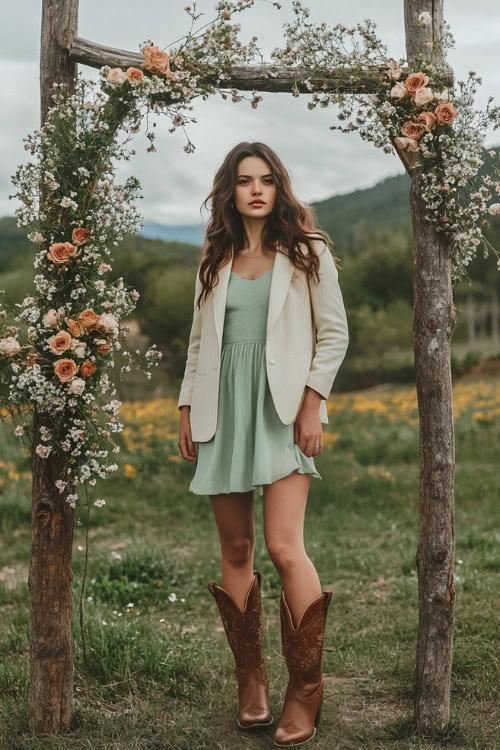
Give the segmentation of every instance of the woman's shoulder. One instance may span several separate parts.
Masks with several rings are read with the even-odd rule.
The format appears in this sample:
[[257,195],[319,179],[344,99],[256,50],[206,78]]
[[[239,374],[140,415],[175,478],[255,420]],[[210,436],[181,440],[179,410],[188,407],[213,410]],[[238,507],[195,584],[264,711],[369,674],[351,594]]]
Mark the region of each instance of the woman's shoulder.
[[[320,255],[328,246],[325,240],[322,235],[317,232],[311,231],[313,232],[305,232],[306,235],[312,242],[313,247],[317,255]],[[306,243],[301,243],[302,252],[307,255],[308,249]]]

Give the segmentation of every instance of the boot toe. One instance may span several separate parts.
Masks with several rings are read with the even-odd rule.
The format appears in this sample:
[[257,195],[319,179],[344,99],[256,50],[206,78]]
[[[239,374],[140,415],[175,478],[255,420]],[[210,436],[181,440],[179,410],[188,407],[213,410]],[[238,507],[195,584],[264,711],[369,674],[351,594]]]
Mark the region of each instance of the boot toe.
[[250,728],[254,726],[258,726],[271,724],[273,722],[273,718],[269,710],[260,706],[253,706],[239,713],[238,724],[241,728]]
[[302,744],[313,738],[316,733],[316,727],[313,727],[313,732],[308,732],[296,725],[293,721],[290,721],[285,724],[279,725],[274,736],[274,744],[281,746],[286,746]]

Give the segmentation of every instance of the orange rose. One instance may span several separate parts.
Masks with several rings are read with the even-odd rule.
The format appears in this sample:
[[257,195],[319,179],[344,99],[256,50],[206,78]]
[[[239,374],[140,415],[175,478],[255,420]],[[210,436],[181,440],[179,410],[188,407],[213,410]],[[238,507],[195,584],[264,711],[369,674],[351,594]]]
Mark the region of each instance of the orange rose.
[[425,128],[423,124],[411,121],[407,121],[403,126],[402,131],[403,136],[411,138],[417,140],[421,138],[425,131]]
[[126,72],[128,80],[134,82],[142,81],[144,79],[144,75],[143,71],[137,68],[129,67]]
[[435,114],[431,112],[423,112],[418,115],[418,122],[422,123],[427,132],[432,131],[436,126],[437,122],[437,118]]
[[98,347],[98,352],[101,354],[108,354],[111,349],[111,345],[109,344],[100,344]]
[[47,252],[47,256],[54,264],[63,264],[68,262],[70,257],[76,254],[77,248],[69,242],[65,242],[63,243],[55,243],[51,245],[49,251]]
[[76,245],[80,245],[85,244],[89,240],[90,230],[86,229],[82,227],[75,227],[72,232],[72,242]]
[[442,102],[438,104],[434,111],[438,120],[439,124],[450,124],[456,118],[457,112],[453,105],[449,102]]
[[81,366],[80,371],[82,376],[86,377],[90,376],[96,372],[96,366],[94,362],[87,360],[81,364]]
[[54,361],[54,371],[62,384],[69,381],[73,378],[77,371],[77,366],[73,359],[66,358],[65,358]]
[[60,354],[69,348],[71,344],[71,335],[66,331],[61,331],[57,334],[56,334],[48,339],[49,347],[51,351],[55,354]]
[[81,336],[81,335],[83,331],[83,326],[79,323],[76,321],[72,319],[68,319],[67,324],[69,330],[72,336],[77,337]]
[[425,74],[421,72],[411,74],[406,78],[405,83],[408,93],[413,93],[419,88],[426,86],[429,81],[429,77]]
[[155,46],[144,47],[143,54],[146,62],[140,64],[152,73],[161,73],[166,74],[169,79],[174,78],[170,70],[168,54],[160,50],[158,46],[154,45]]
[[100,316],[95,313],[92,309],[88,308],[81,312],[78,317],[81,322],[82,326],[86,328],[90,328],[96,325],[100,318]]

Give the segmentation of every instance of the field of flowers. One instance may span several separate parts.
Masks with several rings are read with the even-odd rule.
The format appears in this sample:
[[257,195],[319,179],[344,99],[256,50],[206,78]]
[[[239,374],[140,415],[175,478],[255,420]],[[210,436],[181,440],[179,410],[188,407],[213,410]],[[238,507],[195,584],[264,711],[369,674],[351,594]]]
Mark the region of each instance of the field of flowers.
[[[220,579],[220,548],[209,499],[187,492],[195,464],[183,460],[178,449],[178,411],[175,398],[123,403],[120,414],[125,430],[117,436],[122,451],[112,457],[120,468],[88,493],[106,497],[104,507],[91,508],[89,560],[84,597],[85,625],[91,705],[85,704],[86,686],[78,613],[85,558],[86,511],[77,505],[73,552],[75,668],[75,721],[70,735],[39,743],[30,736],[27,715],[29,700],[29,610],[28,573],[31,507],[30,464],[7,419],[0,428],[0,737],[12,737],[15,750],[79,748],[144,750],[152,748],[231,750],[243,741],[234,725],[236,694],[232,658],[207,582]],[[415,388],[392,386],[356,393],[332,394],[328,404],[329,425],[323,425],[325,448],[316,461],[323,480],[311,483],[305,526],[305,543],[324,587],[333,590],[324,659],[326,700],[317,750],[357,750],[364,746],[385,750],[403,750],[418,746],[413,727],[412,687],[418,618],[418,585],[415,562],[419,507],[419,437]],[[456,454],[456,542],[455,579],[457,598],[452,680],[452,722],[442,741],[426,742],[426,750],[494,750],[500,717],[499,665],[496,653],[500,623],[497,604],[500,563],[499,505],[500,381],[487,378],[457,382],[454,387]],[[280,581],[263,542],[263,503],[254,501],[257,537],[254,568],[262,572],[266,654],[272,706],[277,714],[286,688],[286,668],[281,655],[279,621]],[[273,729],[247,739],[248,748],[269,746]]]
[[[333,394],[327,402],[329,425],[323,425],[325,453],[330,450],[351,452],[363,465],[371,461],[418,461],[418,413],[416,388],[398,386],[372,390],[368,392]],[[123,403],[120,413],[125,426],[122,435],[123,454],[128,458],[121,468],[124,477],[133,479],[141,468],[141,454],[159,452],[170,463],[184,463],[177,446],[179,413],[175,399],[156,399],[148,401],[134,401]],[[495,433],[498,447],[500,439],[500,381],[491,379],[456,383],[453,390],[453,402],[457,449],[466,447],[466,441]],[[194,472],[194,466],[189,463],[189,468]]]

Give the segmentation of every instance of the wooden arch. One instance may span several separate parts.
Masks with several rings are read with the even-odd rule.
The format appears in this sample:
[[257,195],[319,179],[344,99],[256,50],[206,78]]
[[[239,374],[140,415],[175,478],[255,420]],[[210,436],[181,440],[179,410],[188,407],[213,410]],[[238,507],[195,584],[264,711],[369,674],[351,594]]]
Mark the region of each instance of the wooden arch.
[[[454,483],[455,457],[450,351],[456,320],[452,296],[450,248],[446,238],[427,221],[418,170],[412,170],[415,154],[396,150],[411,178],[410,202],[413,230],[414,351],[420,432],[420,527],[416,558],[419,598],[419,617],[414,680],[414,713],[418,733],[440,732],[448,726],[450,712],[450,686],[455,605],[454,565],[455,539]],[[68,728],[72,715],[73,693],[72,612],[72,574],[71,559],[74,512],[53,484],[58,474],[57,457],[33,457],[32,543],[30,551],[29,584],[31,608],[31,723],[35,732],[56,733]],[[73,94],[78,63],[99,68],[105,64],[115,67],[137,66],[143,60],[142,55],[93,43],[78,36],[78,0],[42,0],[40,75],[41,125],[45,123],[53,82],[64,83]],[[443,35],[443,0],[403,0],[407,61],[418,70],[418,60],[428,55],[427,43],[439,41]],[[311,93],[303,83],[307,76],[314,83],[314,73],[304,69],[298,74],[282,68],[274,78],[264,77],[261,66],[237,67],[226,87],[272,92],[291,92],[296,77],[300,93]],[[361,78],[345,68],[330,73],[336,88],[348,93],[370,93],[380,70],[372,66]],[[417,18],[425,10],[431,15],[432,24],[422,29]],[[433,46],[433,63],[443,64],[441,45]],[[44,415],[35,412],[35,440]],[[448,86],[453,86],[453,71],[449,69]]]

